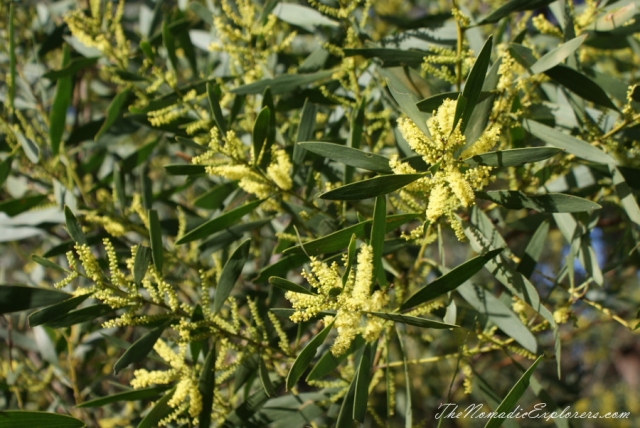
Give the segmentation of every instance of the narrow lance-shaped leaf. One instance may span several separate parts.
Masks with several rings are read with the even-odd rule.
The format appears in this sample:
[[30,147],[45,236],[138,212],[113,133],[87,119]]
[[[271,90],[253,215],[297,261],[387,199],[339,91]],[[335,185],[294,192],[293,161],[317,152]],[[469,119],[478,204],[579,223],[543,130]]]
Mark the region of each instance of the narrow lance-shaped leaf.
[[547,159],[563,151],[562,149],[553,147],[535,147],[531,148],[522,148],[483,153],[464,160],[465,163],[472,166],[477,165],[482,165],[496,167],[521,166],[527,163],[532,163]]
[[227,228],[240,221],[242,217],[252,211],[261,204],[264,200],[257,200],[234,209],[206,222],[192,230],[186,233],[183,237],[176,241],[178,245],[187,243],[198,239],[202,239],[222,230]]
[[111,127],[118,117],[123,106],[124,106],[128,99],[131,91],[127,89],[123,91],[116,94],[109,104],[107,108],[105,119],[103,124],[96,135],[95,134],[94,140],[97,140]]
[[551,213],[564,212],[580,212],[591,211],[602,208],[601,206],[589,200],[570,195],[558,193],[551,193],[539,195],[527,195],[519,191],[503,191],[476,192],[476,197],[491,201],[510,209],[532,209],[541,212]]
[[406,89],[402,87],[402,84],[398,81],[392,81],[390,75],[387,80],[387,85],[393,97],[399,105],[402,112],[408,116],[423,133],[423,134],[430,138],[430,133],[426,124],[426,120],[427,116],[419,110],[413,97],[409,92],[405,92]]
[[587,36],[587,33],[572,39],[552,50],[539,59],[536,63],[531,66],[530,70],[532,74],[535,74],[543,72],[559,64],[570,55],[577,50],[578,47],[583,43]]
[[524,254],[516,270],[521,273],[526,277],[530,277],[534,270],[538,260],[542,253],[545,244],[549,229],[549,221],[545,220],[538,227],[525,248]]
[[297,144],[306,150],[315,153],[328,159],[342,163],[346,165],[371,171],[390,175],[393,171],[389,166],[389,159],[383,156],[338,144],[323,142],[305,142]]
[[140,285],[148,269],[148,266],[151,260],[152,256],[150,248],[142,245],[139,245],[136,250],[133,269],[134,273],[134,282],[139,285]]
[[355,260],[356,250],[356,240],[357,238],[355,233],[351,235],[351,237],[347,250],[347,261],[344,274],[343,275],[342,280],[343,288],[348,281],[353,264]]
[[142,420],[138,425],[137,428],[153,428],[159,426],[158,423],[169,414],[174,410],[167,404],[172,397],[176,389],[176,386],[170,390],[159,400],[155,403],[153,407]]
[[406,349],[405,344],[403,340],[403,335],[401,335],[397,325],[396,324],[395,329],[396,335],[400,346],[399,348],[401,357],[403,362],[403,366],[405,379],[405,394],[406,398],[405,409],[405,428],[412,428],[413,426],[412,402],[411,397],[411,379],[408,366],[408,361]]
[[56,413],[14,410],[5,410],[0,413],[0,428],[30,427],[45,428],[80,428],[87,427],[85,423],[73,417]]
[[351,344],[348,350],[336,358],[329,349],[325,353],[318,361],[308,375],[306,379],[307,382],[319,379],[329,374],[341,364],[350,355],[364,345],[365,342],[361,335],[358,335]]
[[91,322],[100,317],[114,312],[115,310],[107,304],[97,304],[88,306],[68,312],[68,313],[45,322],[44,325],[51,328],[65,328],[74,325],[86,322]]
[[378,279],[381,287],[386,288],[386,279],[383,271],[382,260],[382,255],[384,243],[384,239],[386,232],[386,196],[381,196],[376,198],[374,209],[374,213],[370,239],[370,244],[372,248],[373,268],[373,280]]
[[368,314],[381,318],[414,326],[424,328],[443,329],[456,328],[460,327],[457,325],[449,324],[438,321],[430,320],[414,316],[397,314],[398,313],[378,312],[365,312]]
[[176,52],[176,45],[174,37],[170,29],[169,22],[165,19],[162,25],[162,38],[163,44],[166,50],[171,65],[174,72],[177,72],[179,69],[179,64]]
[[153,329],[147,333],[130,346],[124,354],[117,361],[114,366],[114,373],[117,374],[121,370],[131,364],[143,361],[152,349],[164,331],[170,324],[172,320],[167,320],[161,325]]
[[30,287],[19,285],[0,285],[0,314],[11,313],[44,306],[48,306],[70,298],[72,296],[67,293],[54,289]]
[[1,162],[0,163],[0,186],[2,186],[9,175],[11,171],[11,165],[13,160],[13,156],[8,156]]
[[220,105],[219,101],[220,95],[220,89],[219,85],[214,85],[210,82],[206,84],[206,89],[212,116],[220,132],[223,136],[226,135],[226,126]]
[[229,258],[224,266],[218,282],[214,298],[213,307],[212,311],[214,315],[218,313],[226,300],[230,294],[233,287],[240,276],[241,273],[248,258],[251,241],[251,239],[248,239],[241,243]]
[[198,383],[198,389],[202,398],[202,408],[199,415],[199,426],[202,428],[209,428],[211,424],[211,414],[213,405],[215,382],[215,362],[217,357],[215,343],[209,351],[206,358],[201,371]]
[[162,272],[163,262],[163,252],[162,235],[157,212],[155,209],[148,210],[148,215],[150,239],[153,262],[156,269],[160,274]]
[[161,386],[156,386],[152,387],[121,392],[109,396],[97,398],[92,400],[86,401],[79,404],[75,407],[82,408],[100,407],[112,403],[122,401],[138,401],[155,398],[160,394],[168,389],[168,386],[163,385]]
[[87,241],[83,232],[74,215],[67,205],[64,210],[67,230],[71,238],[77,243],[81,245],[86,245]]
[[528,387],[531,377],[535,369],[543,357],[540,355],[521,377],[494,412],[495,414],[486,424],[484,428],[499,428],[507,417],[500,417],[495,415],[506,415],[510,412],[520,399]]
[[290,281],[283,278],[273,276],[269,278],[269,283],[274,286],[281,289],[298,293],[310,295],[316,295],[318,294]]
[[66,270],[60,266],[53,262],[47,259],[34,254],[31,257],[31,259],[42,266],[46,268],[53,269],[63,273],[68,273],[70,272]]
[[286,385],[287,389],[291,389],[297,382],[311,362],[316,353],[318,347],[322,344],[333,327],[335,320],[327,326],[315,337],[309,342],[296,358],[288,374],[286,381]]
[[361,423],[364,423],[367,408],[367,404],[369,392],[369,388],[373,358],[372,354],[375,350],[374,345],[368,342],[363,350],[355,381],[356,383],[354,394],[353,415],[353,419]]
[[[66,123],[67,110],[71,102],[73,86],[72,76],[71,75],[58,79],[55,93],[53,103],[50,110],[49,121],[49,134],[52,152],[54,156],[58,155],[59,149]],[[70,56],[70,50],[69,45],[65,43],[63,49],[63,67],[69,64]]]
[[[296,137],[296,143],[307,141],[313,138],[317,112],[317,106],[306,99],[303,107],[298,130]],[[301,164],[304,159],[305,151],[299,144],[295,144],[292,157],[292,160],[295,165]]]
[[268,134],[271,113],[268,107],[264,107],[259,113],[254,124],[253,131],[253,161],[255,165],[259,165],[261,156],[263,156],[263,147]]
[[91,296],[91,294],[85,294],[77,296],[71,298],[34,312],[28,317],[30,327],[38,326],[61,317],[61,316],[65,315],[71,310],[75,308],[81,303]]
[[609,165],[609,167],[612,177],[613,184],[622,206],[625,210],[631,221],[640,226],[640,209],[636,200],[630,188],[619,169],[613,165]]
[[490,251],[483,255],[474,258],[458,266],[440,277],[428,285],[419,290],[402,303],[400,310],[404,311],[411,308],[434,299],[455,289],[481,270],[486,263],[502,252],[502,249],[496,249]]
[[263,147],[262,146],[259,166],[265,171],[271,162],[271,150],[275,142],[277,125],[276,122],[276,110],[273,96],[269,87],[267,87],[263,94],[262,106],[269,109],[270,114],[266,137]]
[[399,174],[395,175],[384,175],[348,184],[339,188],[328,191],[319,195],[320,199],[337,200],[359,200],[382,196],[400,189],[413,182],[425,176],[425,174]]
[[261,384],[267,396],[271,397],[276,394],[275,388],[269,377],[268,370],[264,361],[261,357],[260,359],[259,364],[259,376]]
[[[347,141],[347,147],[356,150],[360,149],[364,126],[365,116],[366,98],[363,98],[357,109],[353,112],[353,116],[351,122],[349,137]],[[353,182],[354,167],[345,163],[343,183],[347,184]]]

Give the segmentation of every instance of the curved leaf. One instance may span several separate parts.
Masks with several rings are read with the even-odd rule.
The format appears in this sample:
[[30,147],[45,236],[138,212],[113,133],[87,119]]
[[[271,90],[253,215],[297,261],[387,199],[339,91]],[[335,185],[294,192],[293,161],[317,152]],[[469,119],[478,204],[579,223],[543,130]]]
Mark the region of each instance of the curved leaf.
[[164,385],[152,387],[121,392],[109,396],[97,398],[95,399],[83,402],[75,407],[82,408],[100,407],[112,403],[122,401],[139,401],[153,398],[170,388],[167,386]]
[[199,426],[202,428],[208,428],[211,424],[211,413],[213,405],[215,382],[215,362],[217,357],[215,344],[211,348],[208,353],[201,371],[198,383],[198,389],[202,398],[202,409],[199,415]]
[[76,296],[53,305],[39,310],[30,314],[28,318],[30,327],[34,327],[59,318],[78,306],[81,303],[91,296],[91,294],[84,294],[82,295]]
[[269,283],[274,286],[281,289],[298,293],[316,296],[317,294],[310,290],[305,288],[300,285],[294,283],[283,278],[273,276],[269,278]]
[[431,320],[426,319],[414,316],[404,315],[395,313],[379,312],[365,312],[368,314],[381,318],[389,320],[423,328],[443,329],[454,328],[458,328],[458,325],[449,324],[437,321]]
[[296,358],[288,374],[286,381],[286,385],[287,389],[291,389],[297,382],[311,362],[315,355],[318,347],[322,344],[333,327],[335,320],[327,326],[315,337],[309,342]]
[[212,313],[217,314],[230,294],[233,287],[240,276],[248,258],[251,243],[251,239],[248,239],[241,243],[238,247],[228,259],[223,269],[219,279],[214,298]]
[[0,285],[0,314],[22,311],[34,308],[55,304],[73,297],[69,294],[55,289],[40,288],[18,285]]
[[365,152],[364,151],[339,144],[323,142],[303,142],[297,144],[306,150],[312,152],[329,159],[351,166],[385,174],[390,174],[393,172],[389,165],[389,159],[381,155]]
[[125,90],[116,94],[109,104],[107,108],[105,119],[103,124],[95,136],[93,140],[98,140],[110,127],[115,122],[119,115],[123,107],[127,101],[131,92],[129,89],[125,89]]
[[176,388],[174,387],[165,394],[161,399],[156,402],[152,408],[146,415],[138,425],[137,428],[153,428],[159,426],[159,422],[173,411],[173,409],[167,405],[174,393]]
[[[60,145],[66,124],[67,110],[71,102],[73,86],[72,78],[70,75],[58,79],[53,102],[51,106],[49,117],[49,133],[51,148],[54,157],[58,154]],[[68,44],[64,44],[63,53],[63,66],[68,66],[70,58],[70,50]]]
[[6,411],[0,411],[0,428],[34,427],[41,428],[79,428],[86,427],[85,423],[77,419],[70,416],[54,413],[11,410]]
[[148,215],[150,239],[153,263],[158,272],[161,273],[163,266],[163,253],[162,234],[157,212],[155,209],[148,209]]
[[372,198],[388,194],[396,190],[400,189],[413,182],[425,176],[425,174],[396,174],[392,175],[384,175],[348,184],[339,188],[328,191],[319,195],[320,199],[339,200],[358,200]]
[[145,358],[153,348],[155,344],[166,328],[171,324],[171,320],[167,320],[161,325],[153,329],[147,333],[130,346],[114,365],[114,374],[118,374],[119,371],[131,364],[143,361]]
[[496,167],[519,166],[528,163],[536,162],[547,159],[563,151],[562,149],[553,147],[534,147],[530,148],[522,148],[483,153],[464,160],[467,165],[482,165]]
[[602,208],[599,204],[585,199],[570,195],[559,193],[552,193],[537,195],[527,195],[519,191],[508,191],[504,190],[500,191],[476,192],[476,197],[491,201],[510,209],[532,209],[541,212],[553,213],[562,212],[580,212],[591,211]]
[[544,72],[554,67],[559,64],[570,55],[577,50],[578,47],[583,43],[587,36],[585,33],[568,41],[547,53],[532,65],[529,70],[533,74]]

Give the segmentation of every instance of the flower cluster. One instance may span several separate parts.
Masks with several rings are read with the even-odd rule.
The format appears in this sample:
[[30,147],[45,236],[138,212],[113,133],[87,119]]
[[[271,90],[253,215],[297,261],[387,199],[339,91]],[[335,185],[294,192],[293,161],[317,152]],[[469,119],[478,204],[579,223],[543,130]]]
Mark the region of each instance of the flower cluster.
[[370,311],[378,311],[388,304],[388,297],[383,291],[377,290],[371,293],[373,281],[373,251],[371,245],[362,245],[357,258],[357,268],[350,270],[344,284],[337,263],[329,265],[320,261],[316,257],[311,257],[311,272],[304,271],[303,275],[312,287],[319,293],[313,296],[289,291],[285,295],[296,311],[290,318],[294,323],[308,320],[322,311],[337,311],[335,317],[325,317],[325,324],[329,323],[335,319],[334,325],[338,334],[331,349],[334,356],[342,355],[349,347],[359,333],[368,342],[376,341],[385,325],[384,320],[366,314],[366,322],[361,323],[363,313]]

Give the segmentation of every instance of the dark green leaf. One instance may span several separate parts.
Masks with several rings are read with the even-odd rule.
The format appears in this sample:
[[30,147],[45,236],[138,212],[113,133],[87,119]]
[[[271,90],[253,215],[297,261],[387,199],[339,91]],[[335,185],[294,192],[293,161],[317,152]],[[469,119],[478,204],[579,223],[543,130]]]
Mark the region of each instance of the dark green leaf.
[[260,283],[269,279],[270,277],[280,275],[286,275],[291,270],[300,266],[309,259],[303,254],[295,254],[282,257],[276,262],[260,270],[257,277],[252,281],[255,283]]
[[254,124],[253,131],[253,161],[255,165],[260,164],[261,157],[264,156],[263,147],[269,131],[271,116],[270,111],[268,107],[264,107],[259,113]]
[[249,255],[249,251],[251,243],[251,239],[248,239],[241,243],[238,247],[228,259],[223,269],[219,279],[214,298],[212,313],[217,314],[230,294],[235,284],[239,278],[246,263]]
[[555,81],[586,100],[602,106],[617,110],[617,108],[610,99],[601,87],[592,80],[583,74],[569,67],[562,65],[558,65],[544,72],[544,73]]
[[[420,111],[427,113],[431,113],[439,108],[446,99],[456,100],[459,96],[460,92],[445,92],[430,97],[423,100],[419,101],[416,105]],[[486,99],[495,93],[487,91],[482,91],[478,98],[478,103]]]
[[399,309],[403,311],[429,301],[452,291],[469,279],[474,275],[481,270],[484,265],[500,253],[503,249],[496,249],[490,251],[483,255],[474,258],[458,266],[440,277],[428,285],[419,290],[402,303]]
[[0,285],[0,314],[11,313],[44,306],[48,306],[70,298],[71,295],[55,289],[38,288],[18,285]]
[[137,428],[154,428],[159,426],[158,422],[170,414],[174,410],[167,405],[174,393],[176,388],[175,387],[170,390],[159,400],[155,403],[153,407],[142,420],[138,425]]
[[410,118],[425,136],[430,137],[430,133],[426,124],[427,116],[417,108],[415,98],[407,88],[405,88],[401,81],[392,75],[387,75],[387,85],[393,97],[399,105],[401,111]]
[[305,288],[300,285],[294,283],[283,278],[273,276],[269,278],[269,283],[274,286],[281,289],[298,293],[310,295],[314,296],[318,294],[314,292]]
[[310,73],[318,71],[324,67],[330,55],[328,51],[321,46],[317,46],[302,63],[298,68],[298,71],[302,73]]
[[320,379],[329,374],[343,362],[350,355],[362,346],[365,342],[362,336],[358,335],[351,344],[348,350],[338,357],[335,357],[330,350],[327,350],[314,366],[306,378],[307,382]]
[[579,212],[590,211],[602,208],[601,206],[589,200],[570,195],[559,193],[552,193],[537,195],[527,195],[519,191],[506,191],[499,191],[476,192],[476,197],[491,201],[510,209],[532,209],[541,212],[553,213],[556,212]]
[[612,177],[613,184],[622,206],[632,222],[633,222],[640,226],[640,209],[637,201],[619,169],[610,164],[609,167]]
[[157,341],[164,331],[170,324],[172,320],[167,320],[161,325],[153,329],[147,333],[130,346],[114,365],[114,373],[117,374],[124,368],[131,364],[143,361],[152,349]]
[[163,44],[166,50],[171,65],[174,72],[177,72],[179,69],[179,64],[178,59],[176,53],[176,45],[175,41],[174,36],[170,30],[168,21],[164,20],[162,27],[162,38]]
[[322,142],[303,142],[298,144],[304,149],[322,156],[329,159],[351,166],[385,174],[390,174],[393,172],[389,166],[389,160],[383,156],[367,152],[357,149],[338,144]]
[[219,101],[220,93],[220,89],[219,85],[214,85],[211,83],[207,83],[206,86],[207,93],[212,116],[222,135],[222,136],[226,136],[226,126],[220,105]]
[[134,270],[134,282],[139,285],[140,285],[148,269],[148,266],[151,260],[152,256],[150,248],[142,245],[139,245],[136,250],[134,265],[133,272]]
[[[296,138],[296,143],[299,143],[303,141],[307,141],[313,138],[317,112],[318,107],[307,99],[306,98],[302,111],[298,130]],[[301,164],[304,159],[305,152],[299,144],[295,144],[293,152],[292,160],[295,165]]]
[[[543,357],[540,355],[521,377],[509,392],[505,398],[494,412],[497,415],[506,415],[511,411],[520,399],[528,387],[531,376],[533,372]],[[499,428],[507,417],[494,416],[486,423],[485,428]]]
[[97,398],[95,399],[83,402],[75,407],[82,408],[100,407],[112,403],[122,401],[139,401],[154,398],[169,388],[163,384],[162,386],[158,386],[121,392],[109,396]]
[[219,208],[222,203],[237,187],[237,182],[230,182],[228,183],[222,184],[211,189],[194,200],[194,205],[199,208],[209,209],[213,210]]
[[65,217],[67,230],[71,238],[77,243],[81,245],[87,245],[87,241],[83,232],[74,215],[68,206],[65,206]]
[[204,428],[209,428],[211,424],[211,414],[213,405],[215,384],[215,362],[217,357],[215,344],[211,348],[208,353],[201,371],[198,383],[198,389],[202,398],[202,408],[199,415],[199,427]]
[[534,147],[530,148],[522,148],[483,153],[464,160],[468,165],[483,165],[495,167],[518,166],[528,163],[537,162],[551,157],[563,151],[562,149],[551,147]]
[[86,427],[85,423],[75,418],[65,415],[54,413],[12,410],[0,411],[0,428],[16,428],[20,427],[47,428],[79,428]]
[[443,329],[454,328],[458,328],[458,325],[449,324],[437,321],[431,320],[426,319],[414,316],[404,315],[399,314],[395,313],[379,312],[365,312],[368,314],[381,318],[389,320],[423,328]]
[[10,217],[13,217],[39,205],[41,203],[47,200],[47,195],[33,195],[31,196],[27,196],[17,199],[11,199],[4,202],[0,202],[0,212],[4,212],[6,214]]
[[339,188],[328,191],[319,195],[320,199],[337,200],[359,200],[381,196],[395,191],[402,188],[411,183],[425,176],[425,174],[395,174],[393,175],[384,175],[348,184]]
[[457,288],[457,292],[483,317],[485,317],[506,334],[526,349],[533,353],[537,352],[537,344],[535,336],[530,331],[522,322],[514,312],[488,291],[481,287],[474,285],[469,282],[466,282]]
[[81,303],[91,296],[91,294],[83,294],[63,301],[31,313],[28,318],[30,327],[32,328],[57,319],[65,315],[70,311],[75,308]]
[[154,148],[158,144],[159,140],[155,140],[151,142],[146,144],[136,151],[124,159],[121,163],[121,169],[123,174],[129,173],[136,167],[144,162],[150,158]]
[[240,86],[230,91],[238,95],[255,94],[260,94],[269,86],[273,95],[277,95],[290,92],[301,86],[305,85],[328,78],[335,72],[332,69],[309,74],[285,74],[273,79],[266,79]]
[[13,160],[13,156],[8,156],[1,162],[0,163],[0,186],[2,186],[9,175],[11,171],[11,165]]
[[552,0],[510,0],[493,11],[479,22],[478,25],[482,25],[496,22],[516,11],[533,10],[543,7],[554,1]]
[[386,196],[381,196],[375,199],[374,212],[370,240],[370,244],[372,247],[373,269],[373,276],[374,282],[377,278],[384,289],[387,286],[382,265],[382,256],[384,244],[384,239],[386,232]]
[[[295,310],[291,308],[271,308],[269,312],[272,312],[279,317],[288,318],[295,313]],[[312,318],[318,318],[326,316],[335,316],[337,312],[333,311],[320,311]]]
[[117,202],[118,202],[120,210],[123,214],[127,207],[126,196],[124,184],[124,177],[122,173],[122,170],[119,164],[115,164],[113,170],[113,184],[115,189]]
[[157,212],[154,208],[153,209],[148,210],[148,216],[150,239],[153,263],[157,271],[161,274],[163,265],[163,251],[162,234]]
[[34,254],[34,255],[31,256],[31,259],[42,266],[46,268],[53,269],[63,273],[68,273],[68,271],[63,268],[55,263],[45,258],[43,258]]
[[333,327],[335,320],[327,326],[315,337],[309,342],[296,358],[288,374],[286,381],[286,385],[287,389],[291,389],[297,382],[309,365],[314,357],[319,346],[322,344]]
[[63,328],[82,323],[92,321],[100,317],[116,311],[108,305],[104,304],[98,304],[71,311],[66,314],[46,322],[44,325],[51,328]]
[[264,361],[261,357],[259,363],[259,375],[260,381],[265,392],[267,396],[271,397],[276,394],[275,388],[269,377],[268,370]]
[[200,165],[190,164],[184,163],[186,164],[173,164],[165,165],[164,167],[168,175],[198,175],[205,174],[205,165]]
[[175,243],[179,245],[187,243],[199,239],[205,238],[213,234],[231,226],[240,221],[243,216],[251,212],[263,202],[263,200],[257,200],[232,210],[206,222],[187,233]]
[[[474,109],[479,100],[485,78],[490,63],[492,44],[492,36],[490,36],[485,43],[473,66],[466,80],[462,94],[458,99],[453,124],[453,129],[457,124],[459,119],[462,121],[460,131],[464,133]],[[464,102],[460,103],[461,98]]]
[[106,132],[116,120],[120,114],[122,108],[126,103],[128,99],[131,92],[129,89],[125,89],[125,90],[116,94],[109,104],[107,108],[105,119],[103,124],[94,138],[96,140]]
[[362,354],[358,367],[355,381],[356,385],[354,393],[353,414],[353,419],[361,423],[364,423],[367,408],[367,404],[369,392],[369,387],[371,376],[371,371],[373,363],[373,356],[372,354],[375,349],[371,343],[367,343],[364,348]]
[[344,49],[345,57],[358,56],[362,56],[365,58],[377,58],[381,60],[384,67],[394,67],[401,66],[418,67],[423,63],[426,52],[414,50],[407,50],[383,48],[360,48],[358,49]]
[[588,35],[584,34],[573,39],[550,51],[532,65],[529,70],[533,74],[544,72],[554,67],[559,64],[570,55],[577,50],[578,47],[583,43],[587,36]]
[[549,229],[549,222],[545,219],[538,227],[525,248],[524,254],[516,270],[521,273],[526,277],[530,277],[534,270],[538,260],[542,253],[545,244]]
[[[51,149],[54,156],[58,155],[61,140],[65,129],[66,123],[67,110],[71,102],[73,86],[72,76],[58,78],[55,93],[49,116],[49,133]],[[68,65],[70,58],[70,49],[68,44],[65,44],[63,50],[63,67]]]
[[[359,238],[363,238],[367,227],[372,223],[371,219],[345,228],[324,236],[315,240],[303,244],[304,249],[300,246],[289,248],[283,251],[283,255],[292,253],[299,254],[304,254],[305,250],[310,255],[316,255],[338,251],[348,246],[352,235],[354,234]],[[386,232],[388,233],[401,225],[414,219],[421,214],[415,213],[388,216],[386,220]]]
[[41,76],[52,81],[67,77],[72,77],[79,71],[85,68],[87,68],[93,65],[98,61],[100,57],[77,57],[65,64],[63,66],[60,70],[53,70],[46,73]]
[[552,146],[557,147],[575,155],[580,158],[596,163],[615,164],[617,163],[611,156],[592,145],[584,141],[537,122],[526,118],[523,122],[523,126],[528,132]]

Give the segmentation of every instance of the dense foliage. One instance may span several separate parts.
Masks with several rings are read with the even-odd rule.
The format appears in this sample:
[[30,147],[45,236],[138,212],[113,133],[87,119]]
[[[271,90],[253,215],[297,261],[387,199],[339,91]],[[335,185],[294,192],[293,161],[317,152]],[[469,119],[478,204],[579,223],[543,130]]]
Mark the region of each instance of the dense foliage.
[[[484,403],[487,409],[504,411],[546,402],[546,410],[629,411],[631,419],[597,421],[596,426],[630,427],[640,408],[633,390],[639,388],[637,326],[639,250],[640,128],[640,34],[638,1],[314,0],[295,2],[250,0],[110,1],[1,2],[0,6],[0,97],[0,312],[3,316],[0,370],[0,426],[180,426],[269,427],[434,426],[442,403]],[[542,421],[441,419],[442,426],[541,426]]]

